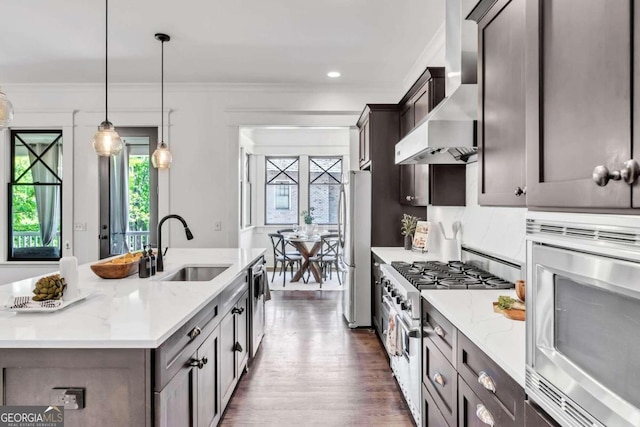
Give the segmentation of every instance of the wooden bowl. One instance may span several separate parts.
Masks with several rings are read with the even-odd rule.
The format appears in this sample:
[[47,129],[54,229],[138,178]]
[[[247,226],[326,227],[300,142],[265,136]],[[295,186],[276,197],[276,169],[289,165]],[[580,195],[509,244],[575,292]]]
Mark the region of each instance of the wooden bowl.
[[139,258],[133,259],[132,261],[124,263],[114,263],[114,261],[123,258],[120,257],[113,260],[97,263],[90,266],[91,270],[98,276],[105,279],[119,279],[138,273],[138,262]]
[[516,294],[520,300],[525,301],[525,281],[523,280],[517,280],[515,284],[515,288]]

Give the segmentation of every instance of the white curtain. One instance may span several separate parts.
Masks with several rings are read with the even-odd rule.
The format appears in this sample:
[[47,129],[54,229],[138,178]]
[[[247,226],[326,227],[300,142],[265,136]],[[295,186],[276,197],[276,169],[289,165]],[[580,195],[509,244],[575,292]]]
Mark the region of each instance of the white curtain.
[[[42,242],[42,246],[50,246],[57,234],[60,217],[60,186],[54,185],[34,185],[38,219],[40,227],[40,234]],[[42,160],[36,161],[37,157],[30,150],[29,155],[30,161],[33,165],[31,169],[34,184],[39,183],[44,184],[60,182],[43,163],[44,161],[54,172],[58,173],[58,169],[60,157],[60,147],[58,144],[50,149],[43,155],[42,154],[49,144],[29,144],[33,150]]]
[[129,251],[126,235],[128,230],[129,214],[129,194],[128,190],[129,180],[129,166],[128,162],[130,147],[126,146],[118,155],[111,158],[110,188],[111,194],[110,200],[111,254],[121,254]]

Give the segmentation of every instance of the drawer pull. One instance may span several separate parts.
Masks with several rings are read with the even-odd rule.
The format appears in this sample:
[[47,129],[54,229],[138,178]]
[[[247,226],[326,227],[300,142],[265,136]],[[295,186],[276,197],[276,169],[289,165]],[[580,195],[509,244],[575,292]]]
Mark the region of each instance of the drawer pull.
[[436,372],[433,377],[433,381],[443,387],[444,387],[445,383],[443,376],[438,372]]
[[434,331],[438,336],[443,337],[444,337],[444,332],[442,328],[438,325],[437,324],[434,328]]
[[493,417],[491,414],[483,404],[478,404],[477,406],[476,415],[479,420],[485,424],[492,426],[494,426],[495,422]]
[[194,339],[201,334],[202,330],[198,327],[194,327],[188,334],[189,338],[192,340]]
[[200,359],[192,359],[189,365],[194,367],[198,367],[199,369],[203,369],[206,364],[208,363],[208,359],[205,357],[204,357]]
[[494,393],[496,392],[496,386],[494,380],[484,371],[480,371],[478,378],[478,382],[486,389]]

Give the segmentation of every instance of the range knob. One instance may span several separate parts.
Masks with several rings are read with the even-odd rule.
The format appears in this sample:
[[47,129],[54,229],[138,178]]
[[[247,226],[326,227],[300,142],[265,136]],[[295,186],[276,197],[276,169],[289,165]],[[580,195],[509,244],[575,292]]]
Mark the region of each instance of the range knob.
[[400,304],[404,301],[403,300],[402,296],[396,296],[395,300],[396,302],[396,304]]
[[402,310],[409,310],[411,309],[411,305],[410,301],[403,301],[400,305]]
[[395,289],[392,289],[390,293],[391,295],[391,297],[396,297],[398,293],[399,292]]

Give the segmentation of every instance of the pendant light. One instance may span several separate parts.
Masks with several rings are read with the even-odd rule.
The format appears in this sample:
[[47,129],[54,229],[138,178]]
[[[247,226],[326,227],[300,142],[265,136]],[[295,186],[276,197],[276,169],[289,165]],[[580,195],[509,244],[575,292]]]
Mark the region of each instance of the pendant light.
[[12,104],[7,97],[0,88],[0,129],[4,127],[8,127],[11,123],[13,119],[14,110]]
[[170,41],[170,36],[162,33],[154,34],[156,39],[161,42],[161,138],[157,148],[152,155],[152,165],[158,169],[166,169],[170,168],[172,161],[172,156],[167,145],[164,141],[164,43]]
[[123,147],[123,143],[114,126],[108,119],[108,0],[105,0],[105,4],[106,8],[105,13],[105,120],[99,125],[98,130],[94,136],[93,141],[93,148],[99,156],[114,156],[120,153]]

